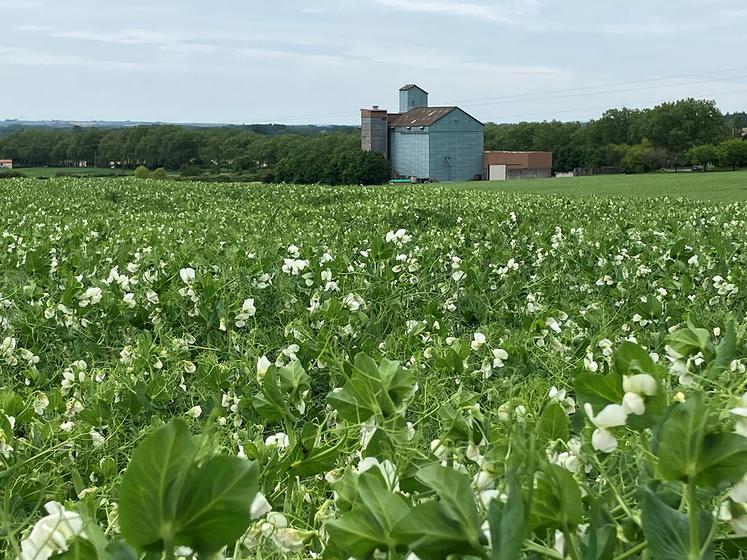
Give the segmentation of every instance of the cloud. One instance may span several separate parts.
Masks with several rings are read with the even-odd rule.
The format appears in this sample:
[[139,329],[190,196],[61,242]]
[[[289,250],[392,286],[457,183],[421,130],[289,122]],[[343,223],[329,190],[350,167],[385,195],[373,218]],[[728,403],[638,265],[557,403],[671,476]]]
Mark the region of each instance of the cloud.
[[333,55],[265,48],[244,48],[234,51],[237,55],[243,58],[247,58],[264,61],[287,62],[295,62],[316,63],[326,65],[339,65],[348,61],[345,57]]
[[487,5],[470,2],[464,2],[456,0],[374,0],[379,4],[397,11],[477,18],[487,20],[508,22],[520,15],[535,11],[539,4],[539,0],[529,0],[506,2],[501,6]]
[[143,45],[147,44],[164,45],[173,44],[178,42],[182,39],[176,35],[153,31],[135,29],[108,33],[104,32],[74,30],[55,32],[49,35],[58,38],[71,39],[129,45]]
[[42,6],[42,2],[38,0],[0,0],[0,10],[17,9],[30,9],[37,8]]
[[74,55],[37,51],[24,48],[0,46],[0,62],[7,64],[22,66],[65,67],[111,70],[139,70],[147,68],[148,64],[122,61],[97,60]]
[[16,25],[16,29],[20,31],[31,32],[47,32],[52,31],[52,27],[48,26],[31,24],[25,24],[21,25]]

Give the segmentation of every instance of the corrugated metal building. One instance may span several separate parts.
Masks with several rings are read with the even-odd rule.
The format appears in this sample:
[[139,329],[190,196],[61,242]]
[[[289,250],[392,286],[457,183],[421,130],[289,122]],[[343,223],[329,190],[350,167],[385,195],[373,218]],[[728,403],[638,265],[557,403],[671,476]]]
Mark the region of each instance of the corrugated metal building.
[[552,177],[552,152],[522,151],[485,151],[484,156],[484,177],[488,180],[503,180],[533,178],[547,178]]
[[445,181],[480,179],[483,172],[484,128],[482,123],[458,107],[428,107],[428,92],[413,84],[408,84],[400,89],[400,109],[398,113],[389,113],[375,105],[373,109],[361,109],[362,149],[382,153],[389,159],[396,176]]

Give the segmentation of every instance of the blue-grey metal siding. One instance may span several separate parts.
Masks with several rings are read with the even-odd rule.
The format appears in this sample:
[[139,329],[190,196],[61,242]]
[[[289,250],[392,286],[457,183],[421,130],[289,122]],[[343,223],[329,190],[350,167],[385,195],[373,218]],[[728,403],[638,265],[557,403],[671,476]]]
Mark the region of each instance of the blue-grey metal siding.
[[406,177],[414,176],[420,178],[430,178],[429,165],[429,138],[428,129],[423,130],[417,129],[396,128],[389,131],[389,155],[391,164],[395,174]]
[[400,92],[400,113],[405,113],[413,109],[428,106],[428,93],[416,86]]
[[483,169],[484,138],[483,125],[458,107],[430,127],[429,154],[429,177],[443,181],[461,181],[470,180],[477,175],[482,175]]

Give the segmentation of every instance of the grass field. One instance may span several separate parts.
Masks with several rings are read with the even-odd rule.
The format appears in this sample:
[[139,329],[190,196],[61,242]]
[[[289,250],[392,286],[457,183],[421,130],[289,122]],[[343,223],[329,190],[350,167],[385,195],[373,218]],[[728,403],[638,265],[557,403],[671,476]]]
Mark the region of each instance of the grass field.
[[457,183],[450,185],[456,188],[477,188],[481,190],[516,193],[545,193],[578,196],[616,196],[657,197],[666,196],[725,202],[747,200],[747,171],[730,172],[688,173],[655,173],[640,175],[617,175],[555,179],[521,180],[501,182]]
[[[25,177],[38,178],[49,178],[53,177],[58,173],[63,173],[71,175],[79,175],[83,176],[94,175],[111,175],[115,176],[124,174],[121,169],[101,168],[67,168],[45,167],[39,167],[37,168],[17,168],[13,170],[22,173]],[[132,170],[125,170],[124,175],[132,175]]]
[[747,517],[747,403],[747,203],[599,195],[685,193],[725,201],[747,177],[745,173],[715,175],[647,176],[510,183],[473,190],[445,185],[355,186],[216,184],[110,178],[7,179],[0,186],[0,557],[45,560],[69,547],[62,559],[105,560],[222,559],[441,560],[615,560],[740,558]]

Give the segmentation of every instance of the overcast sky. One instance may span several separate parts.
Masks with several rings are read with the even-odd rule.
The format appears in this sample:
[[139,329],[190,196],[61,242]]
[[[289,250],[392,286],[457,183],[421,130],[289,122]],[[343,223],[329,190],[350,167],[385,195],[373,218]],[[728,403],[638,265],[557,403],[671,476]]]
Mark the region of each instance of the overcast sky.
[[608,106],[644,107],[687,96],[716,99],[723,111],[747,110],[747,2],[739,0],[297,0],[0,0],[0,118],[250,123],[260,122],[357,124],[360,108],[374,104],[396,110],[398,87],[412,81],[430,92],[431,105],[458,104],[483,121],[564,120],[596,118]]

